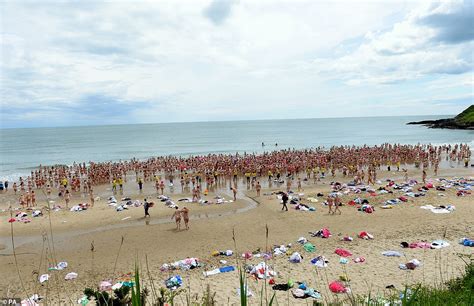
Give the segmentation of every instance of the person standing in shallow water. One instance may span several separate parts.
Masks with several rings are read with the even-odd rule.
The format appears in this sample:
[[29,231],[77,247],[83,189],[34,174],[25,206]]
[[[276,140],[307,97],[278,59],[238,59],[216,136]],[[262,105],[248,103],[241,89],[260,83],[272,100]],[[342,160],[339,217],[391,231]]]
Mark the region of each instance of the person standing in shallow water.
[[231,189],[233,193],[233,200],[236,201],[236,197],[237,191],[236,187],[231,187]]
[[67,209],[70,201],[70,193],[68,189],[66,189],[64,197],[66,206]]
[[260,197],[261,186],[259,180],[256,185],[256,189],[257,197]]
[[143,184],[143,182],[141,178],[139,178],[138,183],[139,187],[139,191],[142,192]]

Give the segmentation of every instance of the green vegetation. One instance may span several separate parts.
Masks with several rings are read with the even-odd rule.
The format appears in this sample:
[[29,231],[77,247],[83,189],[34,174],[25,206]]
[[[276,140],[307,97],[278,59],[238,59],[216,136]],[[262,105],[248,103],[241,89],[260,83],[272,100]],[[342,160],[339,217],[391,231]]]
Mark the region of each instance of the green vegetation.
[[472,262],[466,266],[466,271],[463,276],[447,282],[445,288],[432,288],[419,285],[415,288],[412,289],[413,294],[411,296],[407,295],[403,301],[403,305],[474,305],[474,263]]
[[359,297],[358,301],[355,305],[379,306],[386,305],[415,306],[425,306],[466,305],[474,305],[474,257],[468,256],[470,262],[466,264],[465,272],[463,276],[457,278],[449,281],[440,287],[431,287],[420,284],[408,287],[402,292],[387,298],[381,297],[374,298],[370,296],[365,296]]
[[474,105],[472,105],[455,117],[455,121],[460,124],[463,125],[473,125],[474,123]]
[[436,128],[459,129],[474,129],[474,105],[471,105],[460,114],[453,118],[433,120],[427,120],[416,122],[410,122],[406,124],[419,124],[424,125],[430,128]]

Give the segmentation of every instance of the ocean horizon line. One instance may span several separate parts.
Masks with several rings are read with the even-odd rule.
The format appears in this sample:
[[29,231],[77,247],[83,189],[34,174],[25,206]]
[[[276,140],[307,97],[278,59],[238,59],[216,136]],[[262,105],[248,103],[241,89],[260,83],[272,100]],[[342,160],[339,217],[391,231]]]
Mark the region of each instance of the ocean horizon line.
[[5,127],[1,126],[0,130],[15,130],[38,129],[68,128],[87,127],[97,127],[130,126],[162,125],[169,124],[190,124],[199,123],[208,124],[212,123],[253,122],[276,121],[310,120],[314,120],[317,119],[321,120],[346,119],[351,119],[378,118],[384,118],[419,117],[435,117],[454,116],[457,114],[444,114],[442,115],[415,115],[379,116],[381,115],[373,116],[354,116],[332,117],[323,117],[301,118],[286,118],[264,119],[248,119],[226,120],[214,120],[192,121],[181,121],[159,122],[131,123],[102,124],[66,125],[43,126],[23,127]]

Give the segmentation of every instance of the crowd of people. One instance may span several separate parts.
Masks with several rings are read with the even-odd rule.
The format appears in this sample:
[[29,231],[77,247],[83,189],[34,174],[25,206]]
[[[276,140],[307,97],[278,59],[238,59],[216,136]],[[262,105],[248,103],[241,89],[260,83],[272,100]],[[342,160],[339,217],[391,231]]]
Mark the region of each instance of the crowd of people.
[[425,171],[431,167],[436,175],[443,157],[450,162],[462,163],[468,167],[472,152],[467,144],[446,145],[438,146],[426,144],[413,145],[385,144],[377,146],[336,146],[326,149],[322,147],[302,150],[286,150],[274,151],[261,154],[214,154],[183,157],[169,156],[155,157],[144,160],[132,159],[128,161],[77,163],[70,166],[63,165],[47,166],[41,165],[26,178],[21,178],[12,185],[15,193],[19,191],[21,204],[27,206],[34,205],[36,199],[34,189],[42,189],[50,198],[53,188],[58,189],[58,193],[67,203],[72,192],[88,193],[93,202],[93,188],[98,185],[111,184],[113,191],[122,190],[127,180],[135,179],[141,191],[144,182],[154,182],[157,192],[163,193],[166,180],[171,187],[179,181],[182,189],[188,188],[192,185],[193,197],[199,197],[205,182],[206,190],[224,182],[229,182],[235,198],[238,178],[242,178],[260,193],[261,186],[257,178],[268,177],[269,181],[282,181],[287,177],[287,189],[292,189],[292,179],[297,178],[297,188],[301,189],[301,173],[306,180],[313,179],[315,183],[322,176],[330,175],[335,176],[336,172],[353,177],[356,183],[366,182],[372,185],[376,180],[378,170],[385,166],[389,170],[403,171],[406,165],[413,165]]

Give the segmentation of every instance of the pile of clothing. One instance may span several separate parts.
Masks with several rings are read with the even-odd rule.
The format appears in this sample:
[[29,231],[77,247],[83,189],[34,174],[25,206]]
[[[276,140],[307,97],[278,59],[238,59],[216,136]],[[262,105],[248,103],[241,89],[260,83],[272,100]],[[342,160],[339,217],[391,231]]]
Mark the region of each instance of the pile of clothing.
[[161,271],[180,270],[188,270],[196,268],[200,266],[200,263],[198,258],[187,258],[182,260],[181,260],[171,263],[167,263],[163,264],[160,268]]
[[285,255],[288,250],[288,247],[284,245],[279,245],[281,246],[274,246],[273,250],[273,254],[276,256],[281,255]]
[[228,250],[224,251],[213,251],[211,254],[211,255],[216,257],[217,256],[231,256],[233,255],[233,251],[231,250]]
[[309,232],[309,234],[313,237],[327,238],[331,237],[331,235],[330,231],[326,228],[323,228],[316,232]]
[[374,239],[374,236],[371,234],[365,231],[363,231],[358,234],[358,237],[362,239],[369,240]]
[[372,213],[376,210],[375,209],[372,205],[366,204],[363,205],[359,207],[361,208],[358,208],[358,210],[366,213]]
[[26,223],[30,223],[31,221],[32,220],[28,218],[28,214],[26,212],[22,212],[20,211],[15,214],[15,218],[11,218],[7,221],[10,223],[17,222]]
[[277,275],[275,271],[273,271],[265,262],[261,262],[255,266],[251,267],[250,274],[258,279],[267,279],[273,277]]
[[338,281],[334,281],[330,283],[329,286],[330,291],[334,293],[350,293],[350,288],[346,287],[345,285]]
[[474,247],[474,239],[465,238],[461,238],[459,242],[461,244],[465,246]]
[[324,256],[321,255],[316,257],[310,260],[311,264],[312,264],[320,268],[325,268],[327,267],[329,262]]
[[400,269],[405,270],[413,270],[421,265],[420,261],[416,259],[413,259],[408,262],[409,263],[404,264],[400,264],[399,267]]
[[175,290],[180,287],[182,286],[182,280],[180,276],[178,275],[176,275],[171,277],[166,280],[165,279],[165,284],[166,288],[170,289],[171,290]]
[[70,209],[71,212],[77,212],[84,211],[88,209],[89,205],[88,203],[81,203],[77,205],[75,205],[72,207]]
[[119,205],[118,206],[116,202],[108,205],[116,206],[116,211],[120,211],[127,210],[131,207],[138,207],[142,205],[142,203],[138,200],[136,200],[132,201],[131,199],[127,198],[125,199],[127,200],[123,202]]
[[297,252],[295,252],[290,256],[289,261],[293,263],[299,263],[303,260],[303,256]]

